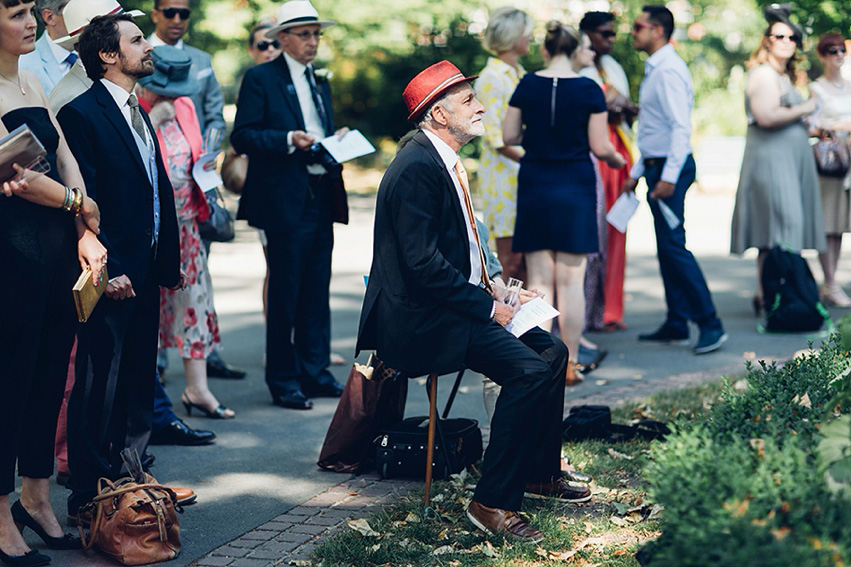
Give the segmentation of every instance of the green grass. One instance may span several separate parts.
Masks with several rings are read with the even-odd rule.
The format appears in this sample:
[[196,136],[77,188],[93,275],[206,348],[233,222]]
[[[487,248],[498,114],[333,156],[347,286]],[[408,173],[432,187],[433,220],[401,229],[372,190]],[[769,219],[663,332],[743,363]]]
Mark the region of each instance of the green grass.
[[[415,490],[367,520],[370,528],[379,535],[365,536],[351,528],[319,544],[313,555],[314,564],[324,567],[406,567],[444,566],[451,567],[522,567],[559,565],[613,567],[636,567],[635,553],[643,544],[659,535],[658,509],[648,499],[641,471],[647,460],[651,443],[641,439],[614,445],[596,441],[566,444],[564,449],[577,469],[594,477],[594,497],[589,503],[571,504],[526,499],[522,511],[533,526],[545,533],[546,539],[539,545],[519,543],[497,535],[487,537],[466,520],[465,509],[472,495],[475,477],[464,474],[433,485],[432,500],[435,516],[423,517],[423,490]],[[613,422],[627,424],[634,420],[651,420],[685,423],[706,417],[722,391],[721,381],[658,394],[645,401],[626,405],[613,411]]]

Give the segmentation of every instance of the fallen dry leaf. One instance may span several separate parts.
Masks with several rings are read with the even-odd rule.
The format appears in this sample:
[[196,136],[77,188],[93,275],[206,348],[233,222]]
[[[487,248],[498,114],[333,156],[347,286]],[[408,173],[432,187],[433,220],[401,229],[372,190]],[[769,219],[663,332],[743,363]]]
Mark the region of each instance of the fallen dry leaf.
[[415,523],[420,521],[417,515],[416,516],[413,512],[409,512],[405,519],[405,522]]
[[358,519],[356,520],[351,520],[347,521],[347,525],[360,535],[366,537],[376,537],[381,535],[371,528],[371,527],[366,519]]
[[616,516],[611,516],[610,519],[611,522],[620,527],[624,527],[628,525],[628,522],[624,519],[620,517]]
[[777,541],[781,541],[787,537],[792,531],[789,527],[783,527],[772,531],[772,534]]
[[435,549],[431,554],[435,556],[441,555],[454,552],[454,550],[451,545],[445,545]]
[[593,531],[594,526],[592,522],[588,521],[585,521],[585,532],[589,534]]
[[797,395],[793,398],[793,402],[803,407],[808,408],[812,408],[812,403],[808,395],[808,393],[804,393],[802,397]]
[[617,451],[611,448],[610,447],[607,451],[610,456],[627,460],[633,460],[633,457]]

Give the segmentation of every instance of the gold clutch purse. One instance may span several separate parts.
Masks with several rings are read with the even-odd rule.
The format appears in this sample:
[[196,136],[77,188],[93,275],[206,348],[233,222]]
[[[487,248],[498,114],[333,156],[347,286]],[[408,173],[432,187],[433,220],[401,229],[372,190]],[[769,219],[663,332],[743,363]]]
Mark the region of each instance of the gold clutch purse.
[[79,321],[86,322],[91,315],[98,301],[105,290],[106,286],[105,282],[109,281],[106,267],[104,267],[102,279],[100,285],[94,286],[93,273],[91,269],[86,267],[73,287],[72,290]]

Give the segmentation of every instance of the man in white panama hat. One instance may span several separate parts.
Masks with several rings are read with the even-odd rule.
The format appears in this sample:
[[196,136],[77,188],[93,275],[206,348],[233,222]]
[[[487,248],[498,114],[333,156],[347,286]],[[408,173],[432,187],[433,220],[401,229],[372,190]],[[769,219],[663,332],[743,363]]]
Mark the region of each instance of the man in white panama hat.
[[[125,13],[121,5],[116,0],[70,0],[63,9],[62,16],[65,23],[66,35],[56,38],[55,43],[76,54],[76,47],[81,34],[93,17]],[[49,101],[52,109],[56,114],[66,104],[90,88],[92,83],[81,63],[72,66],[62,79],[58,81],[49,93]],[[145,14],[138,10],[132,10],[126,13],[135,18]]]
[[317,11],[308,0],[292,0],[280,6],[277,25],[266,32],[266,38],[279,40],[284,52],[277,59],[250,69],[244,77],[238,99],[238,108],[231,141],[236,151],[250,157],[237,218],[246,219],[252,227],[265,230],[270,271],[266,344],[266,381],[275,404],[290,409],[310,409],[313,404],[309,398],[318,396],[339,397],[343,390],[328,370],[330,351],[330,316],[329,293],[333,239],[332,221],[346,222],[348,216],[340,166],[316,145],[320,140],[336,133],[341,138],[349,129],[337,130],[334,125],[330,86],[327,80],[314,74],[312,62],[317,53],[322,30],[336,23],[320,19]]

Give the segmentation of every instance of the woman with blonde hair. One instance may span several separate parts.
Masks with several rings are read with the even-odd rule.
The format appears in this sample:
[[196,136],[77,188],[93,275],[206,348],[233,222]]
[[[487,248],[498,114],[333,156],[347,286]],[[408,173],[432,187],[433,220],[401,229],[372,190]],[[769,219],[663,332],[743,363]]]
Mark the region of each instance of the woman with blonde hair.
[[738,255],[755,246],[759,251],[757,261],[757,293],[753,299],[753,310],[758,314],[762,311],[764,299],[761,282],[763,262],[770,248],[777,245],[796,251],[804,249],[824,250],[826,246],[817,174],[804,118],[815,112],[817,101],[814,97],[806,101],[794,86],[797,79],[797,50],[802,44],[802,31],[790,21],[786,8],[775,6],[765,6],[765,15],[769,24],[759,47],[752,56],[745,94],[745,107],[749,125],[732,223],[731,252]]
[[[851,83],[842,76],[841,69],[846,59],[846,40],[840,33],[828,33],[821,38],[817,46],[817,52],[825,72],[810,85],[810,91],[819,99],[819,109],[813,117],[812,127],[817,136],[834,138],[848,148],[851,144]],[[835,275],[840,254],[843,233],[851,232],[851,197],[848,192],[851,187],[851,170],[843,176],[818,175],[823,206],[823,215],[828,249],[819,255],[824,277],[821,293],[822,300],[825,304],[846,308],[851,307],[851,300],[835,280]]]
[[503,127],[503,140],[506,145],[521,144],[525,150],[518,177],[518,198],[513,250],[526,254],[529,287],[539,290],[547,298],[557,297],[560,331],[569,351],[566,380],[569,386],[576,384],[583,379],[576,367],[585,314],[584,279],[587,254],[598,252],[599,244],[596,208],[596,175],[590,153],[614,168],[623,167],[625,162],[609,140],[605,97],[599,85],[591,79],[579,76],[576,70],[594,62],[589,39],[572,28],[553,21],[548,24],[544,50],[547,68],[523,77],[510,100]]
[[517,175],[523,151],[520,146],[504,144],[502,136],[502,127],[509,100],[525,71],[518,59],[530,53],[529,47],[534,21],[524,11],[510,7],[503,7],[492,11],[484,37],[484,47],[492,54],[475,84],[477,97],[486,109],[483,120],[485,131],[478,175],[484,199],[484,221],[495,241],[497,256],[503,267],[505,276],[525,280],[526,272],[523,255],[512,251],[512,239],[515,224],[517,192]]

